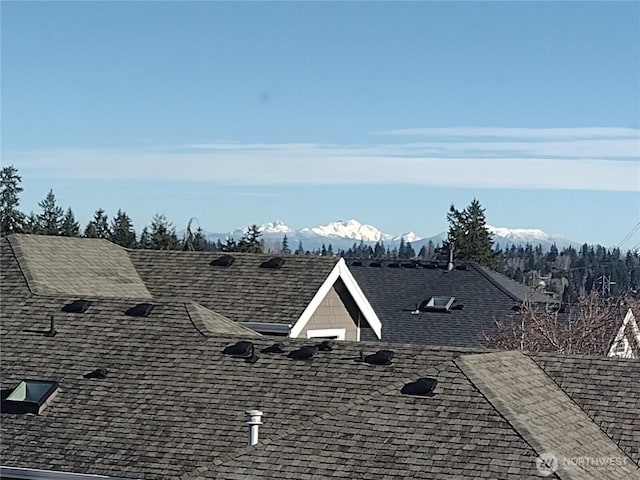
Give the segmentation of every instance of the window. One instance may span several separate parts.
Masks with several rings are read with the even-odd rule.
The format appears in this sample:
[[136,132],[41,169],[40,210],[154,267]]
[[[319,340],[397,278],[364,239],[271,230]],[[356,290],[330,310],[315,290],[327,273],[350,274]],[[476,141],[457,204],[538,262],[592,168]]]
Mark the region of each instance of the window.
[[624,336],[617,344],[615,347],[614,356],[622,357],[626,358],[628,355],[629,343],[628,341]]
[[340,329],[329,329],[307,330],[307,339],[315,338],[333,340],[345,340],[346,332],[345,327]]

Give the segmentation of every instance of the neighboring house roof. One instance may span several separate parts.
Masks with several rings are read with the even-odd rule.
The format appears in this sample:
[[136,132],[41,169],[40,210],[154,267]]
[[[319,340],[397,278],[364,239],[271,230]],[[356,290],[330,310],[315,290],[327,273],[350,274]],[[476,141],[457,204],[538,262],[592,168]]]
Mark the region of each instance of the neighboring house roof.
[[531,288],[487,267],[477,264],[471,264],[475,269],[484,275],[507,293],[515,298],[522,303],[526,302],[536,304],[559,303],[554,299],[550,295],[542,293]]
[[[180,299],[185,302],[195,302],[208,310],[209,322],[215,322],[211,316],[216,315],[238,322],[293,325],[290,335],[295,336],[301,332],[329,291],[339,279],[346,288],[363,316],[362,320],[379,339],[381,328],[380,321],[352,276],[343,259],[338,257],[296,256],[276,257],[264,254],[143,250],[128,250],[105,240],[35,235],[11,235],[2,240],[2,261],[14,264],[11,282],[16,281],[34,295],[74,295],[93,298]],[[227,264],[211,265],[222,257],[230,259]],[[275,259],[275,268],[263,268]]]
[[[464,269],[419,268],[389,267],[389,262],[385,262],[382,267],[369,266],[373,263],[364,261],[350,264],[351,271],[382,323],[382,340],[392,342],[407,342],[442,345],[477,347],[482,345],[483,333],[492,334],[496,329],[495,320],[501,320],[513,313],[513,308],[521,304],[519,297],[497,283],[478,266],[470,264]],[[416,314],[411,314],[420,303],[434,296],[455,297],[455,304],[465,306],[460,310],[451,310],[444,312],[426,311]]]
[[[309,360],[295,360],[286,354],[311,343],[293,339],[282,340],[285,353],[260,353],[274,341],[264,337],[253,338],[255,363],[222,352],[242,336],[204,337],[183,318],[166,314],[161,306],[144,319],[104,313],[63,314],[57,323],[58,335],[49,338],[33,329],[47,325],[47,316],[61,304],[34,297],[21,305],[16,301],[3,316],[0,344],[3,354],[1,377],[3,393],[27,378],[59,381],[59,393],[38,416],[2,413],[0,450],[3,466],[149,479],[182,478],[408,478],[537,478],[536,457],[565,441],[563,453],[572,450],[589,455],[614,452],[622,466],[594,465],[588,470],[594,477],[578,476],[570,469],[552,479],[638,479],[640,430],[634,418],[640,398],[640,361],[541,355],[528,357],[519,353],[487,353],[504,381],[495,381],[481,360],[486,356],[479,350],[389,344],[338,342],[333,351],[319,351]],[[247,448],[244,412],[254,407],[264,412],[259,444]],[[403,385],[425,377],[438,379],[434,396],[421,397],[401,394]],[[371,365],[360,361],[360,352],[373,353],[381,348],[392,348],[396,353],[389,365]],[[525,396],[539,415],[512,419]],[[601,395],[605,380],[608,391],[625,393],[628,407]],[[84,378],[97,368],[108,368],[107,378]],[[570,419],[558,420],[558,408],[570,408]],[[588,431],[595,444],[583,445],[581,434]],[[596,419],[603,435],[596,433],[588,415]],[[597,367],[596,382],[584,375]],[[112,300],[119,311],[126,307]]]
[[[165,251],[155,250],[130,250],[129,255],[136,269],[153,295],[158,297],[179,295],[197,302],[236,321],[291,323],[298,319],[338,262],[340,258],[311,256],[286,256],[280,268],[260,268],[261,264],[275,255],[238,253]],[[233,263],[228,266],[211,266],[211,262],[223,255],[232,255]]]
[[[364,315],[364,319],[378,337],[381,329],[380,321],[352,276],[343,259],[336,257],[297,255],[275,257],[270,254],[165,251],[153,250],[130,250],[129,255],[136,269],[153,295],[159,297],[179,295],[193,300],[237,322],[294,324],[291,333],[294,337],[301,331],[333,284],[340,278]],[[212,266],[211,262],[230,255],[233,260],[228,266]],[[264,268],[260,266],[274,258],[284,260],[277,268]]]

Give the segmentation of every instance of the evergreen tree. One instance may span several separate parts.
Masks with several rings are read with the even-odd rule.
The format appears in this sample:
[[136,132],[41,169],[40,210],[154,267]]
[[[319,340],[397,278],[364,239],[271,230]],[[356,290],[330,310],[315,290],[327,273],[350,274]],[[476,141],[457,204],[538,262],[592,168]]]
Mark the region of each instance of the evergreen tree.
[[118,209],[116,216],[112,218],[110,229],[110,240],[114,243],[127,248],[136,248],[136,234],[130,217],[125,212],[120,209]]
[[294,253],[296,255],[303,255],[305,252],[301,241],[300,240],[297,248]]
[[87,225],[84,232],[84,236],[88,238],[94,238],[109,239],[111,238],[111,234],[108,223],[108,218],[105,212],[102,208],[98,208],[95,212],[93,218]]
[[374,247],[373,252],[373,257],[377,259],[381,259],[384,258],[386,253],[384,243],[383,241],[377,241]]
[[327,252],[324,242],[321,247],[321,248],[320,252],[319,252],[321,256],[327,256]]
[[255,253],[263,253],[264,249],[264,244],[259,240],[262,234],[258,225],[253,224],[248,227],[247,232],[243,236],[238,244],[238,250],[242,252]]
[[199,226],[195,233],[193,242],[195,251],[205,251],[212,250],[210,243],[206,238],[204,230]]
[[222,247],[222,251],[227,252],[234,252],[239,251],[237,242],[231,237],[226,238],[226,242]]
[[62,220],[61,233],[62,236],[73,237],[79,237],[80,227],[79,223],[75,219],[75,217],[70,207],[69,207],[66,212]]
[[180,243],[176,234],[174,225],[169,222],[164,214],[156,213],[152,219],[150,230],[150,248],[157,250],[180,250]]
[[281,245],[281,252],[283,255],[287,255],[291,254],[291,249],[290,249],[287,235],[285,234],[283,237]]
[[330,242],[327,248],[327,255],[329,256],[333,256],[334,254],[333,248],[331,243]]
[[19,202],[19,194],[24,190],[21,186],[21,179],[16,168],[11,165],[4,166],[0,173],[0,236],[4,236],[13,233],[21,233],[24,229],[25,215],[18,210]]
[[398,258],[403,259],[407,258],[406,253],[406,245],[404,239],[404,237],[401,237],[400,246],[399,244],[398,251]]
[[477,199],[474,199],[466,209],[459,211],[452,204],[447,217],[449,228],[447,242],[447,246],[454,249],[454,257],[466,260],[471,260],[493,268],[497,265],[495,253],[492,249],[493,242],[490,234],[486,226],[486,221],[484,211]]
[[40,233],[40,228],[38,218],[33,211],[25,218],[23,226],[23,232],[29,234],[36,234]]
[[408,241],[407,240],[405,247],[405,257],[403,258],[411,259],[416,257],[416,254],[410,242]]
[[145,226],[142,231],[139,240],[137,244],[137,248],[146,249],[150,249],[151,247],[151,236],[149,232],[148,227]]
[[50,190],[45,199],[38,203],[38,206],[42,209],[42,213],[37,217],[38,225],[38,232],[45,235],[61,235],[64,212],[63,209],[57,205],[53,190]]

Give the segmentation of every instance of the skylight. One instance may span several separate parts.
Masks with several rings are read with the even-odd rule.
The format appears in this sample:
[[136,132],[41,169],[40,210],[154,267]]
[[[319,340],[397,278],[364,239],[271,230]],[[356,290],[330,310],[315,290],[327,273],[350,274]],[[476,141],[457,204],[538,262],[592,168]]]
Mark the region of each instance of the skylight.
[[434,296],[427,300],[422,302],[418,310],[425,311],[449,311],[452,305],[455,300],[455,297],[438,296]]
[[6,398],[2,403],[2,408],[3,412],[12,413],[26,413],[39,414],[49,401],[54,397],[58,387],[58,382],[53,381],[31,380],[23,380]]

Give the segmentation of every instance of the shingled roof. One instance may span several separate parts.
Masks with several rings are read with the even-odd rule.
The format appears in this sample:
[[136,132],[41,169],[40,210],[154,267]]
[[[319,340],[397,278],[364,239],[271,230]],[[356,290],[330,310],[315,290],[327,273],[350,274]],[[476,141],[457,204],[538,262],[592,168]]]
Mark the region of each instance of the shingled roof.
[[24,235],[14,234],[3,240],[10,244],[31,292],[37,295],[86,295],[105,298],[150,298],[151,295],[132,264],[126,250],[104,239],[97,239],[36,235]]
[[[512,308],[521,304],[520,293],[508,288],[508,282],[497,283],[483,268],[473,264],[466,264],[463,269],[448,270],[425,264],[417,268],[389,267],[389,263],[369,262],[351,262],[350,270],[382,323],[382,340],[390,342],[404,342],[471,347],[482,346],[483,332],[490,334],[496,331],[495,320],[514,314]],[[423,302],[435,296],[455,297],[455,304],[464,305],[462,309],[443,312],[433,311],[412,312]]]
[[[102,298],[161,299],[180,299],[184,302],[197,304],[206,309],[210,328],[216,321],[215,316],[220,316],[226,329],[227,319],[253,325],[262,324],[291,325],[291,336],[299,336],[332,289],[337,286],[348,292],[351,301],[362,315],[350,312],[357,318],[358,325],[372,330],[372,335],[380,336],[381,324],[343,261],[340,257],[296,256],[276,257],[258,254],[140,250],[128,250],[105,240],[34,235],[11,235],[2,240],[2,261],[10,264],[8,283],[15,282],[30,295],[49,296],[70,296]],[[241,333],[237,329],[226,333]]]
[[[543,448],[561,438],[576,442],[566,429],[558,429],[553,408],[534,418],[539,430],[530,441],[523,431],[531,426],[512,422],[506,410],[482,387],[492,374],[468,370],[466,358],[477,364],[483,350],[341,342],[331,351],[319,351],[309,360],[295,360],[287,354],[310,343],[293,339],[282,340],[283,353],[260,353],[274,341],[263,337],[203,336],[179,310],[186,307],[169,303],[160,305],[147,317],[131,317],[120,314],[130,303],[111,300],[91,314],[59,313],[54,338],[41,334],[51,311],[59,312],[64,301],[35,297],[21,303],[16,300],[4,306],[0,342],[2,353],[1,387],[5,393],[26,378],[58,381],[59,393],[38,416],[2,413],[0,450],[3,466],[148,479],[185,478],[407,478],[537,478],[536,459]],[[585,412],[573,415],[584,423],[595,417],[602,434],[599,441],[626,463],[624,471],[598,465],[594,469],[601,479],[637,478],[639,430],[631,417],[640,398],[640,361],[516,354],[503,359],[504,364],[514,363],[515,381],[502,394],[508,408],[518,408],[518,394],[535,395],[542,378],[544,400],[576,403]],[[258,445],[247,448],[244,412],[253,407],[265,412]],[[400,393],[402,386],[425,376],[439,380],[433,396],[419,397]],[[251,340],[257,357],[249,361],[222,352],[240,339]],[[392,348],[396,353],[389,365],[373,365],[360,361],[362,350],[366,356],[381,348]],[[628,403],[588,400],[605,385],[610,390],[624,392]],[[593,384],[583,374],[610,361],[612,375],[606,375],[603,367]],[[84,378],[97,368],[108,368],[107,378]],[[574,479],[567,472],[551,478]],[[586,398],[584,406],[573,398]],[[577,386],[563,390],[562,384]]]
[[[176,323],[170,328],[182,329],[186,324],[188,335],[198,334],[203,335],[231,334],[249,336],[259,336],[255,332],[240,325],[235,322],[192,301],[168,297],[153,299],[135,271],[124,250],[106,241],[70,242],[66,239],[60,242],[54,237],[41,236],[45,245],[41,259],[37,254],[38,245],[32,240],[38,236],[13,235],[0,241],[0,257],[2,264],[0,275],[1,314],[4,323],[17,316],[30,323],[30,328],[44,330],[49,327],[51,315],[55,320],[58,328],[64,328],[64,319],[70,314],[61,311],[61,307],[81,299],[89,301],[92,307],[84,314],[95,328],[99,328],[105,318],[109,316],[125,318],[125,311],[140,303],[150,302],[154,307],[153,315],[147,318],[147,324],[158,318]],[[73,263],[72,254],[79,245],[80,256],[73,266],[67,265],[65,261]],[[90,253],[89,245],[97,248],[97,253]],[[128,282],[122,279],[128,275],[132,279]],[[101,272],[105,274],[105,278],[100,278]],[[132,290],[122,289],[128,285]],[[115,266],[111,271],[107,265]]]
[[209,263],[224,255],[218,252],[194,252],[139,250],[130,250],[129,255],[137,271],[152,294],[157,297],[180,295],[190,299],[235,321],[292,324],[299,318],[339,261],[338,257],[298,256],[286,256],[280,268],[260,268],[261,264],[271,259],[274,255],[232,253],[233,261],[230,266],[213,266]]

